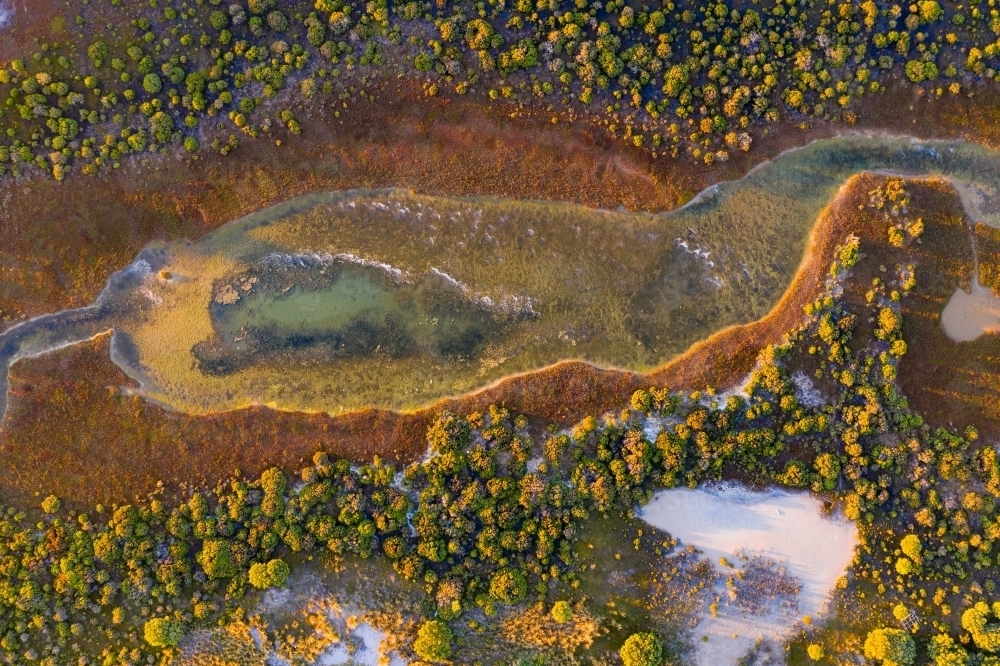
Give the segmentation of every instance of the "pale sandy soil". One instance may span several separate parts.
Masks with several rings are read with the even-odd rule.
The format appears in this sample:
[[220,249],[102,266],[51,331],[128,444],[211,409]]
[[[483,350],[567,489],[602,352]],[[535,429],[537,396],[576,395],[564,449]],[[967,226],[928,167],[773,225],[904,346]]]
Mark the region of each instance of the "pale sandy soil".
[[[406,666],[408,662],[394,652],[389,653],[383,663],[380,649],[387,635],[367,622],[359,621],[364,615],[359,609],[342,607],[331,600],[326,606],[324,612],[336,630],[338,638],[332,636],[325,649],[314,662],[314,666]],[[289,587],[267,590],[257,610],[269,613],[292,613],[310,598],[321,599],[315,594],[314,581],[308,577]],[[275,653],[268,656],[272,666],[289,666],[286,662]]]
[[[780,639],[805,615],[821,620],[830,590],[852,560],[857,540],[856,527],[847,520],[823,515],[821,500],[807,493],[782,491],[756,492],[734,485],[691,489],[681,488],[658,492],[652,502],[641,510],[639,516],[648,523],[669,533],[685,545],[693,545],[714,561],[718,572],[724,576],[745,565],[733,553],[740,551],[750,557],[758,555],[785,566],[788,573],[800,582],[799,593],[792,603],[772,604],[770,611],[760,616],[752,615],[727,602],[724,580],[716,589],[722,598],[717,618],[712,618],[706,607],[704,617],[692,631],[696,650],[695,661],[698,666],[727,666],[752,649],[757,641]],[[722,566],[719,560],[724,556],[733,566]]]
[[[316,662],[316,666],[340,666],[349,664],[360,666],[380,666],[380,655],[379,648],[386,635],[366,623],[362,623],[351,633],[359,645],[352,655],[346,644],[341,642],[327,650]],[[405,666],[408,662],[397,655],[392,654],[387,666]]]

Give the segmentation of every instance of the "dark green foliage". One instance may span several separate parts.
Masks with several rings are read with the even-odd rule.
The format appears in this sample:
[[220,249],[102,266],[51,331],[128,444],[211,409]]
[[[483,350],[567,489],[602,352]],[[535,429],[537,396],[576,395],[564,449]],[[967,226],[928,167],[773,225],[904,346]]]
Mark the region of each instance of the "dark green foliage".
[[87,53],[95,67],[101,68],[108,57],[109,53],[108,47],[104,41],[96,41],[87,48]]
[[217,30],[222,30],[229,25],[229,18],[223,11],[213,11],[210,15],[210,25]]
[[262,14],[274,8],[275,4],[275,0],[249,0],[247,2],[250,13],[255,14]]

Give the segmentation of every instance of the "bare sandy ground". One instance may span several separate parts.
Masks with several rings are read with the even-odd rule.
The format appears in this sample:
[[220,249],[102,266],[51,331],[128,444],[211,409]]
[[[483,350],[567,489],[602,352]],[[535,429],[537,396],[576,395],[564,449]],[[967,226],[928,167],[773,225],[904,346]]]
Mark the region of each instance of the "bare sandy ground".
[[[362,623],[355,628],[352,634],[359,646],[352,654],[350,650],[344,642],[338,643],[327,650],[316,662],[317,666],[340,666],[349,664],[359,666],[382,666],[380,651],[380,647],[385,635],[367,623]],[[405,666],[409,662],[395,654],[391,654],[386,666]]]
[[[821,619],[830,591],[852,560],[857,542],[856,527],[846,519],[823,516],[821,500],[807,493],[782,491],[756,492],[732,484],[693,490],[682,488],[658,492],[652,502],[641,510],[640,517],[651,525],[666,531],[686,545],[693,545],[713,560],[720,575],[731,575],[746,564],[733,553],[740,552],[749,557],[760,556],[784,565],[788,573],[800,582],[798,595],[783,604],[772,604],[768,612],[755,616],[726,601],[727,591],[724,582],[716,588],[723,600],[714,619],[708,612],[693,630],[697,666],[727,666],[752,649],[756,643],[779,640],[804,616]],[[720,565],[720,558],[726,558],[731,565]]]

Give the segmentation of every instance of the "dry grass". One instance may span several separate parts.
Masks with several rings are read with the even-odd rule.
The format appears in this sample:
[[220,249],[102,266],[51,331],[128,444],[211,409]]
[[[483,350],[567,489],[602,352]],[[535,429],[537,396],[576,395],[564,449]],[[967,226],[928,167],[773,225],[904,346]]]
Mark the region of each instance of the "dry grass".
[[562,651],[573,652],[579,649],[589,649],[600,633],[600,621],[589,613],[581,602],[574,609],[572,619],[562,623],[556,622],[543,604],[537,604],[513,613],[501,622],[501,631],[504,639],[512,643],[540,648],[557,648]]
[[[408,415],[370,409],[333,418],[252,408],[206,416],[189,416],[166,411],[116,390],[130,381],[108,360],[106,338],[34,359],[24,359],[12,368],[10,406],[0,440],[0,457],[4,464],[0,479],[8,491],[24,496],[50,492],[83,503],[129,500],[155,491],[159,480],[174,489],[183,484],[213,484],[238,470],[253,475],[274,464],[294,472],[318,448],[362,462],[376,454],[400,463],[424,454],[426,423],[443,407],[466,413],[497,403],[530,416],[536,429],[547,423],[571,425],[585,416],[622,408],[636,388],[654,385],[685,389],[729,386],[741,380],[752,367],[762,346],[781,340],[785,332],[802,320],[802,306],[814,299],[824,279],[833,249],[851,232],[865,238],[865,252],[885,246],[886,231],[856,209],[880,179],[864,174],[851,180],[823,214],[814,231],[810,250],[795,280],[775,309],[758,322],[725,330],[694,346],[688,353],[647,376],[596,368],[580,362],[561,363],[544,370],[508,378],[491,387]],[[953,285],[964,269],[938,262],[936,251],[961,252],[961,224],[953,219],[958,202],[951,187],[942,181],[925,181],[914,189],[912,209],[926,210],[927,227],[919,261],[928,263],[908,308],[926,301],[927,317],[936,317],[946,285]],[[906,333],[918,349],[923,343],[916,338],[935,333],[921,330]],[[937,337],[938,352],[956,345],[941,342]],[[903,362],[903,382],[911,364]],[[938,208],[952,216],[934,217]]]
[[[819,124],[804,132],[783,124],[752,151],[710,172],[681,160],[657,160],[611,140],[586,120],[571,125],[535,122],[546,113],[528,107],[514,120],[474,98],[421,100],[405,81],[372,88],[379,98],[376,103],[362,102],[341,120],[324,119],[319,110],[304,120],[307,137],[278,147],[265,141],[249,142],[228,158],[213,156],[187,163],[175,157],[154,157],[146,167],[135,165],[91,179],[5,181],[0,187],[0,233],[6,245],[0,256],[0,322],[91,302],[110,272],[128,264],[144,244],[155,238],[198,237],[236,217],[295,195],[323,189],[402,186],[438,195],[496,195],[571,201],[596,207],[667,210],[714,180],[739,177],[753,161],[844,127]],[[84,502],[125,500],[154,491],[157,483],[212,483],[238,469],[253,474],[273,463],[293,470],[318,447],[364,461],[376,453],[401,462],[423,453],[426,422],[436,408],[405,416],[368,410],[336,418],[282,414],[259,408],[201,418],[181,417],[118,395],[112,388],[125,383],[100,342],[19,364],[14,370],[12,408],[0,439],[1,483],[22,495],[51,492]],[[646,377],[571,362],[503,381],[478,393],[439,405],[470,412],[496,402],[532,416],[536,427],[551,421],[566,426],[586,415],[620,408],[636,388],[652,384],[683,388],[726,387],[747,374],[764,344],[777,341],[801,318],[801,306],[813,299],[833,248],[858,221],[853,198],[870,176],[858,176],[825,211],[814,233],[812,248],[781,302],[760,321],[722,331]],[[954,261],[939,274],[930,255],[931,271],[907,305],[907,338],[915,341],[900,373],[903,387],[935,423],[983,421],[979,411],[1000,415],[1000,402],[994,395],[1000,360],[991,337],[958,347],[945,339],[936,318],[950,280],[965,269]],[[916,97],[910,88],[894,88],[861,113],[865,122],[894,131],[907,130],[905,112],[890,118],[885,109],[915,103],[916,133],[956,136],[964,125],[929,125],[931,117],[971,122],[996,106],[995,100],[951,98]],[[984,256],[1000,256],[989,232],[979,231]],[[927,231],[924,253],[932,246],[931,237],[958,238],[958,229]],[[942,207],[958,205],[944,184]],[[371,123],[371,117],[393,118],[399,122]],[[989,279],[996,261],[991,259],[983,273]],[[967,243],[946,246],[960,253]]]
[[14,365],[11,374],[9,409],[0,436],[0,457],[6,461],[0,479],[5,494],[36,505],[35,493],[52,493],[83,505],[129,501],[156,491],[161,480],[169,491],[188,485],[211,485],[238,470],[253,476],[274,465],[295,471],[303,466],[317,449],[362,461],[376,454],[397,462],[413,459],[425,450],[422,438],[399,436],[411,419],[388,412],[363,412],[341,419],[252,408],[204,417],[190,416],[165,410],[140,398],[127,396],[118,388],[131,382],[108,358],[108,336]]
[[[221,628],[195,632],[186,639],[174,660],[176,666],[264,666],[273,647],[267,636],[266,627],[254,617],[248,621],[236,620]],[[254,634],[261,639],[259,645]]]

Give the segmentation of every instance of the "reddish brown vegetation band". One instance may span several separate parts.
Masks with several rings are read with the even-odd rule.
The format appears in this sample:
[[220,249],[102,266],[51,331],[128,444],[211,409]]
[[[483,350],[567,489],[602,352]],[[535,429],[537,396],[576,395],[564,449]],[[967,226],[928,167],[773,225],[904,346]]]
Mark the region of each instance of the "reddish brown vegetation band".
[[395,462],[406,462],[424,453],[426,423],[441,407],[463,412],[483,410],[494,402],[530,416],[538,427],[551,422],[569,426],[585,416],[623,408],[635,389],[652,385],[689,389],[728,386],[749,373],[762,346],[777,341],[802,318],[802,306],[814,299],[833,248],[844,239],[843,227],[850,225],[858,188],[852,185],[823,215],[815,231],[812,246],[795,281],[774,311],[756,323],[728,329],[693,347],[690,352],[646,377],[569,361],[541,371],[509,378],[476,394],[450,400],[412,415],[370,410],[334,418],[256,408],[201,417],[170,413],[141,399],[124,395],[118,388],[130,382],[108,359],[108,337],[16,364],[12,370],[10,406],[0,441],[3,484],[9,492],[23,495],[43,491],[80,501],[120,501],[153,491],[159,479],[175,488],[183,480],[193,484],[214,483],[238,469],[253,475],[274,464],[293,470],[319,448],[360,461],[377,454]]

